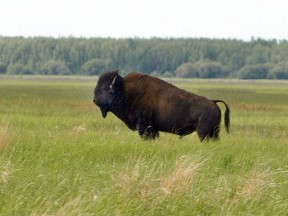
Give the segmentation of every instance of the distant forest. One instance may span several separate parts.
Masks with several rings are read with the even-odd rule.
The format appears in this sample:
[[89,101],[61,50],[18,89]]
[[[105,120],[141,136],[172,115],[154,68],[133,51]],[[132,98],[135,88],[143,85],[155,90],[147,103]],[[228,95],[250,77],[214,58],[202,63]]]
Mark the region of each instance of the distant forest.
[[193,38],[188,39],[184,38],[174,39],[169,38],[165,39],[157,38],[146,39],[136,38],[124,39],[102,38],[77,38],[73,37],[61,38],[37,37],[28,38],[20,37],[0,37],[0,74],[17,75],[31,74],[42,75],[97,75],[106,70],[118,68],[123,75],[133,71],[139,71],[157,76],[190,78],[229,78],[252,79],[288,79],[288,41],[284,40],[280,41],[274,40],[251,39],[248,43],[242,40]]

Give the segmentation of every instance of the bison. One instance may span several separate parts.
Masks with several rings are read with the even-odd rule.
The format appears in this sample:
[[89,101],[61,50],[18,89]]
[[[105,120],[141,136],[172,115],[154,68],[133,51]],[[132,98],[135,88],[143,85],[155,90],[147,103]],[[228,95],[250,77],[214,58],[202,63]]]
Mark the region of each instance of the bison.
[[208,139],[217,140],[219,136],[221,117],[221,111],[216,103],[220,102],[224,104],[226,108],[225,113],[225,125],[227,132],[229,132],[230,118],[230,110],[228,105],[222,100],[210,100],[204,97],[182,90],[171,84],[158,78],[137,72],[131,73],[125,77],[120,77],[118,70],[105,72],[101,75],[95,88],[93,101],[100,109],[104,119],[109,111],[116,115],[120,119],[132,130],[138,131],[140,136],[144,139],[154,139],[159,137],[159,131],[167,132],[179,135],[182,137],[196,131],[201,141]]

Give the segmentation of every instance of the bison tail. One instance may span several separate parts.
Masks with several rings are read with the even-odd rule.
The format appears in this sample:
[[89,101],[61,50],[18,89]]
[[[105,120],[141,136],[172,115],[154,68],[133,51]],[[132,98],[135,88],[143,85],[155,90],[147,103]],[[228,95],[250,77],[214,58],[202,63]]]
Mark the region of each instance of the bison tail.
[[215,103],[216,103],[220,102],[224,104],[226,108],[225,112],[225,116],[224,119],[226,131],[229,133],[230,121],[230,109],[228,105],[228,103],[227,105],[224,101],[220,100],[211,100]]

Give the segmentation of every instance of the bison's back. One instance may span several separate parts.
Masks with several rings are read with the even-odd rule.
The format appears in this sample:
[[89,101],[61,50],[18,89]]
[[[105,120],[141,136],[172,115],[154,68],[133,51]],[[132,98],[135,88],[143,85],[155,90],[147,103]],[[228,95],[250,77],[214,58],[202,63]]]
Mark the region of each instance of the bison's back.
[[140,94],[147,93],[151,93],[149,94],[155,93],[155,94],[159,93],[159,91],[169,88],[169,89],[173,89],[178,88],[171,84],[155,77],[154,77],[144,74],[136,72],[134,72],[127,75],[124,79],[124,88],[125,92],[130,93],[131,91],[135,91]]
[[176,98],[186,98],[191,96],[192,95],[195,99],[196,97],[203,98],[192,93],[188,92],[173,85],[161,79],[137,72],[133,72],[128,75],[124,78],[124,88],[125,94],[130,96],[133,95],[137,96],[138,98],[143,95],[148,95],[152,97],[151,99],[159,100],[158,99],[158,97],[167,97],[176,96]]

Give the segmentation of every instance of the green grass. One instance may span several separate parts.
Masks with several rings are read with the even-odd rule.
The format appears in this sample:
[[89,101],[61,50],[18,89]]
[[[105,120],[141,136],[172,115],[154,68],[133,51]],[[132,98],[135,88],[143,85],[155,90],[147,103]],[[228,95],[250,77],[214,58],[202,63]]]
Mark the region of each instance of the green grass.
[[287,215],[288,209],[288,86],[288,82],[259,81],[251,82],[218,80],[208,81],[204,80],[176,81],[177,86],[213,99],[222,99],[229,103],[232,112],[231,119],[231,134],[226,134],[225,130],[221,130],[221,140],[217,142],[200,143],[196,133],[180,139],[175,135],[160,133],[160,139],[150,142],[141,140],[137,133],[129,130],[123,123],[111,114],[102,120],[101,114],[92,101],[95,80],[89,79],[46,79],[0,80],[0,215],[217,215]]

